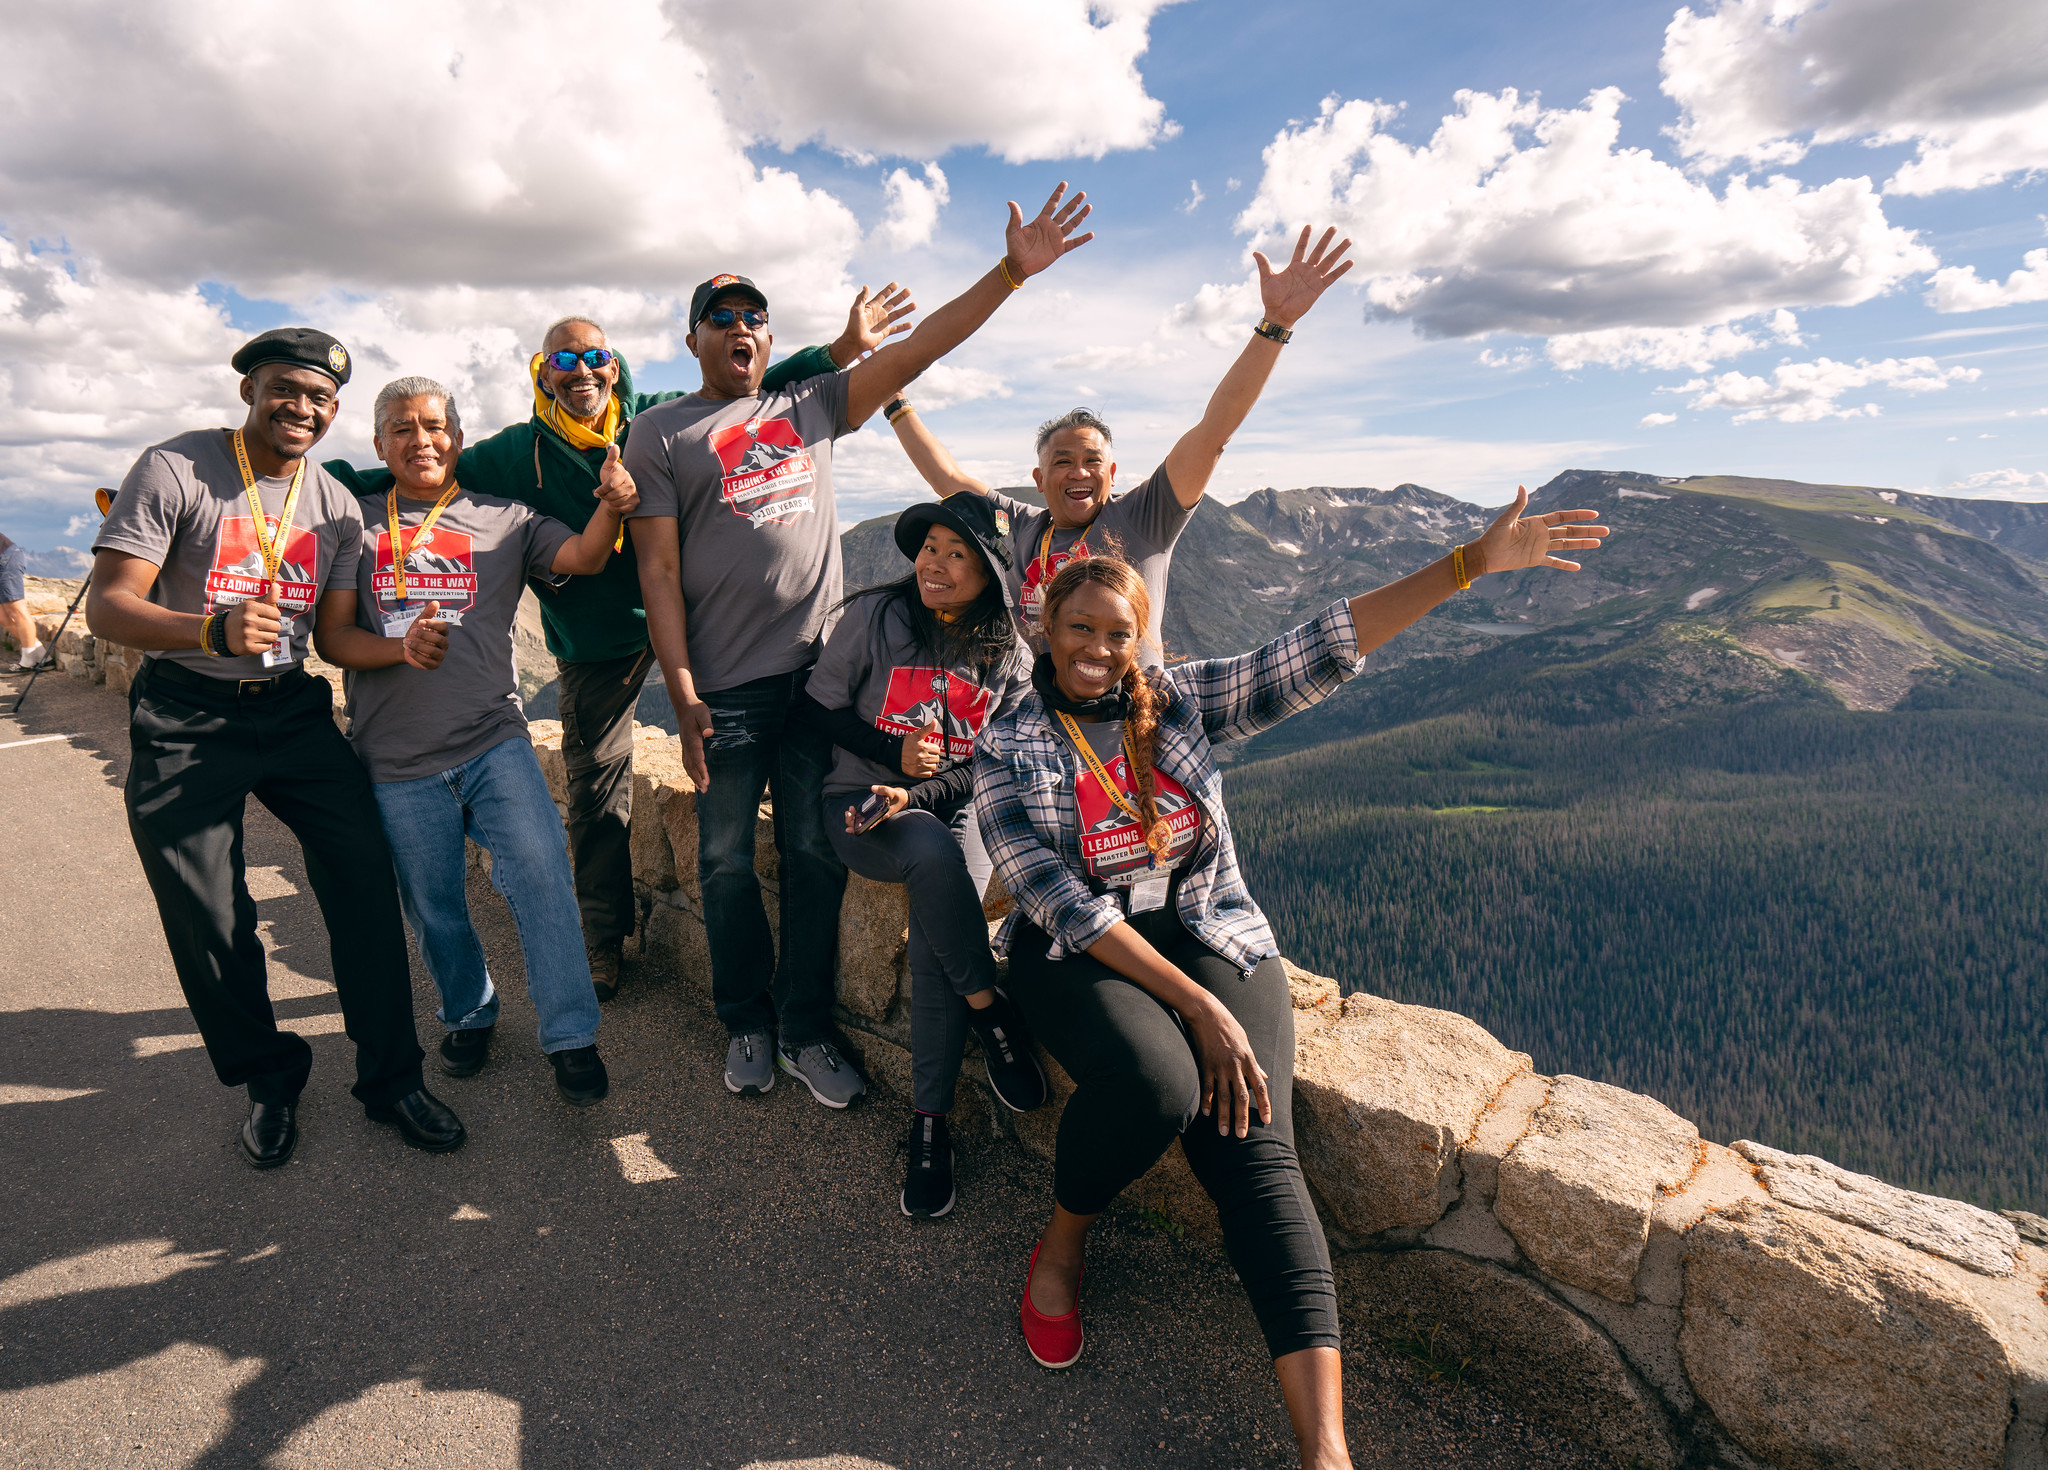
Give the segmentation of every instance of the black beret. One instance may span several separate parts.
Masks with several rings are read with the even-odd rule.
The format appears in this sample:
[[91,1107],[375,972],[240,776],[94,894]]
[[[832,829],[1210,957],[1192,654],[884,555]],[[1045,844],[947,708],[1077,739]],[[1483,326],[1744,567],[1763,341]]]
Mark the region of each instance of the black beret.
[[262,364],[280,362],[313,368],[334,379],[338,385],[346,385],[350,378],[351,364],[348,352],[338,340],[328,334],[309,327],[282,327],[265,331],[244,344],[231,358],[231,368],[246,377]]

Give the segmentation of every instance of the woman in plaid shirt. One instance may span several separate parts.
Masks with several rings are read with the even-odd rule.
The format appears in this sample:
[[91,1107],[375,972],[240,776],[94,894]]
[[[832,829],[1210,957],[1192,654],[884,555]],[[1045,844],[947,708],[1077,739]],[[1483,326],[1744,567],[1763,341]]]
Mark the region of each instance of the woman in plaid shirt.
[[1047,584],[1032,694],[985,729],[976,746],[975,789],[984,841],[1016,904],[996,944],[1010,959],[1010,990],[1035,1033],[1077,1084],[1060,1123],[1053,1214],[1032,1254],[1020,1314],[1028,1348],[1043,1367],[1069,1367],[1083,1350],[1077,1300],[1087,1227],[1180,1136],[1191,1169],[1215,1201],[1228,1250],[1272,1352],[1306,1467],[1348,1467],[1342,1422],[1338,1321],[1328,1251],[1293,1148],[1290,1103],[1294,1036],[1286,979],[1270,927],[1242,883],[1211,745],[1256,733],[1326,697],[1356,672],[1358,660],[1483,574],[1540,565],[1577,570],[1557,553],[1598,546],[1607,533],[1590,509],[1523,517],[1528,494],[1521,492],[1479,540],[1384,588],[1334,604],[1313,621],[1244,656],[1145,670],[1140,645],[1151,611],[1142,576],[1112,555],[1071,561]]

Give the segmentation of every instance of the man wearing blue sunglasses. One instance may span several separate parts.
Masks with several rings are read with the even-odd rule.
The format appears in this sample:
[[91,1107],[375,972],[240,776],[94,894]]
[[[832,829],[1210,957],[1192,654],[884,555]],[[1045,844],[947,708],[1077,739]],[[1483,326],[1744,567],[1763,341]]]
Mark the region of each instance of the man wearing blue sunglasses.
[[[595,992],[610,1001],[621,979],[623,942],[636,925],[628,835],[632,786],[632,716],[652,661],[634,553],[623,541],[602,572],[553,587],[534,581],[548,649],[557,661],[559,708],[568,778],[568,828],[579,909]],[[630,480],[619,458],[634,422],[648,407],[683,395],[678,391],[636,393],[628,362],[608,345],[603,328],[585,316],[568,316],[550,325],[529,364],[534,406],[532,416],[462,450],[456,476],[467,492],[519,501],[581,532],[597,509],[602,490]],[[780,388],[849,365],[896,333],[908,331],[909,295],[892,284],[876,295],[862,290],[849,313],[848,328],[832,345],[807,347],[767,371],[767,381]],[[325,467],[358,495],[382,495],[393,483],[389,469],[360,470],[340,459]]]
[[[695,787],[701,889],[715,1009],[730,1034],[724,1083],[734,1093],[759,1096],[773,1086],[778,1066],[827,1107],[844,1108],[863,1092],[862,1082],[836,1048],[831,1024],[839,909],[847,875],[822,825],[823,785],[832,763],[831,740],[789,717],[833,623],[842,588],[838,519],[832,484],[834,441],[855,431],[909,382],[977,330],[1028,279],[1093,237],[1079,231],[1090,208],[1062,183],[1028,222],[1013,201],[1000,261],[902,341],[884,347],[846,371],[777,389],[764,376],[772,343],[767,296],[743,275],[715,275],[693,293],[687,344],[700,365],[701,388],[648,411],[625,453],[640,499],[631,525],[652,644],[678,717],[684,765]],[[757,810],[764,790],[773,794],[779,865],[780,950],[772,939],[754,863]]]

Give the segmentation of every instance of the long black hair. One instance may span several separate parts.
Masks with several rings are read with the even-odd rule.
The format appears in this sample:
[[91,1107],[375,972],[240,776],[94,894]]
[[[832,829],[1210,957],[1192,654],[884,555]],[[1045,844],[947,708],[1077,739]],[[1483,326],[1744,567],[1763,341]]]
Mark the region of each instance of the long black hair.
[[845,596],[837,606],[842,611],[869,597],[877,599],[872,616],[883,617],[892,603],[900,605],[918,647],[942,666],[963,665],[975,668],[984,680],[1003,669],[1018,653],[1019,640],[1003,595],[1002,573],[982,553],[981,557],[988,579],[981,593],[950,622],[940,620],[921,601],[915,570],[901,578],[857,590]]

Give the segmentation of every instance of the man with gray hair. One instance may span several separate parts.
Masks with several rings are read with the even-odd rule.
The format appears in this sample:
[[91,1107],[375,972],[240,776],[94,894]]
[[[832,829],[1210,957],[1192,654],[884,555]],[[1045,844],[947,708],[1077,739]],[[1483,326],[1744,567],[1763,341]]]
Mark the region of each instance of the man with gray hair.
[[570,576],[602,573],[636,496],[610,445],[582,532],[514,500],[478,493],[456,479],[462,439],[456,404],[441,383],[408,376],[386,386],[375,399],[373,443],[392,475],[385,493],[361,498],[361,545],[352,587],[322,601],[314,634],[321,654],[348,671],[349,740],[367,769],[396,870],[403,907],[440,997],[442,1071],[454,1077],[471,1076],[485,1064],[500,1005],[466,904],[466,837],[490,851],[492,884],[505,896],[519,932],[528,993],[539,1015],[539,1044],[565,1100],[581,1106],[605,1097],[609,1082],[595,1043],[600,1014],[584,949],[563,827],[529,740],[512,660],[510,630],[524,584],[560,587]]
[[988,495],[1011,539],[1010,588],[1021,631],[1037,645],[1041,589],[1067,560],[1112,550],[1143,575],[1152,609],[1143,658],[1148,665],[1162,662],[1167,578],[1175,542],[1199,503],[1229,441],[1254,407],[1296,323],[1330,285],[1349,270],[1348,239],[1332,245],[1335,230],[1326,230],[1311,252],[1309,228],[1304,226],[1289,263],[1276,270],[1262,253],[1255,252],[1264,314],[1208,402],[1201,420],[1180,437],[1157,470],[1133,490],[1113,497],[1117,468],[1109,425],[1089,408],[1076,408],[1039,426],[1032,478],[1045,503],[1037,507],[1003,495],[964,472],[901,395],[884,408],[888,420],[919,473],[942,498],[968,491]]
[[[557,585],[535,580],[548,650],[555,657],[568,784],[568,832],[586,952],[597,998],[611,1000],[620,979],[623,944],[636,920],[627,835],[632,791],[632,717],[642,685],[652,667],[635,554],[621,539],[601,571]],[[534,402],[532,416],[464,449],[456,470],[465,489],[522,503],[580,532],[584,530],[604,489],[632,486],[618,457],[639,414],[681,392],[636,392],[627,359],[609,347],[603,328],[587,317],[571,314],[550,325],[528,366]],[[891,284],[878,293],[859,292],[849,313],[848,329],[831,345],[806,348],[768,370],[776,384],[789,384],[847,366],[897,332],[907,331],[908,294]],[[393,481],[389,473],[333,462],[327,468],[359,494],[383,494]]]

